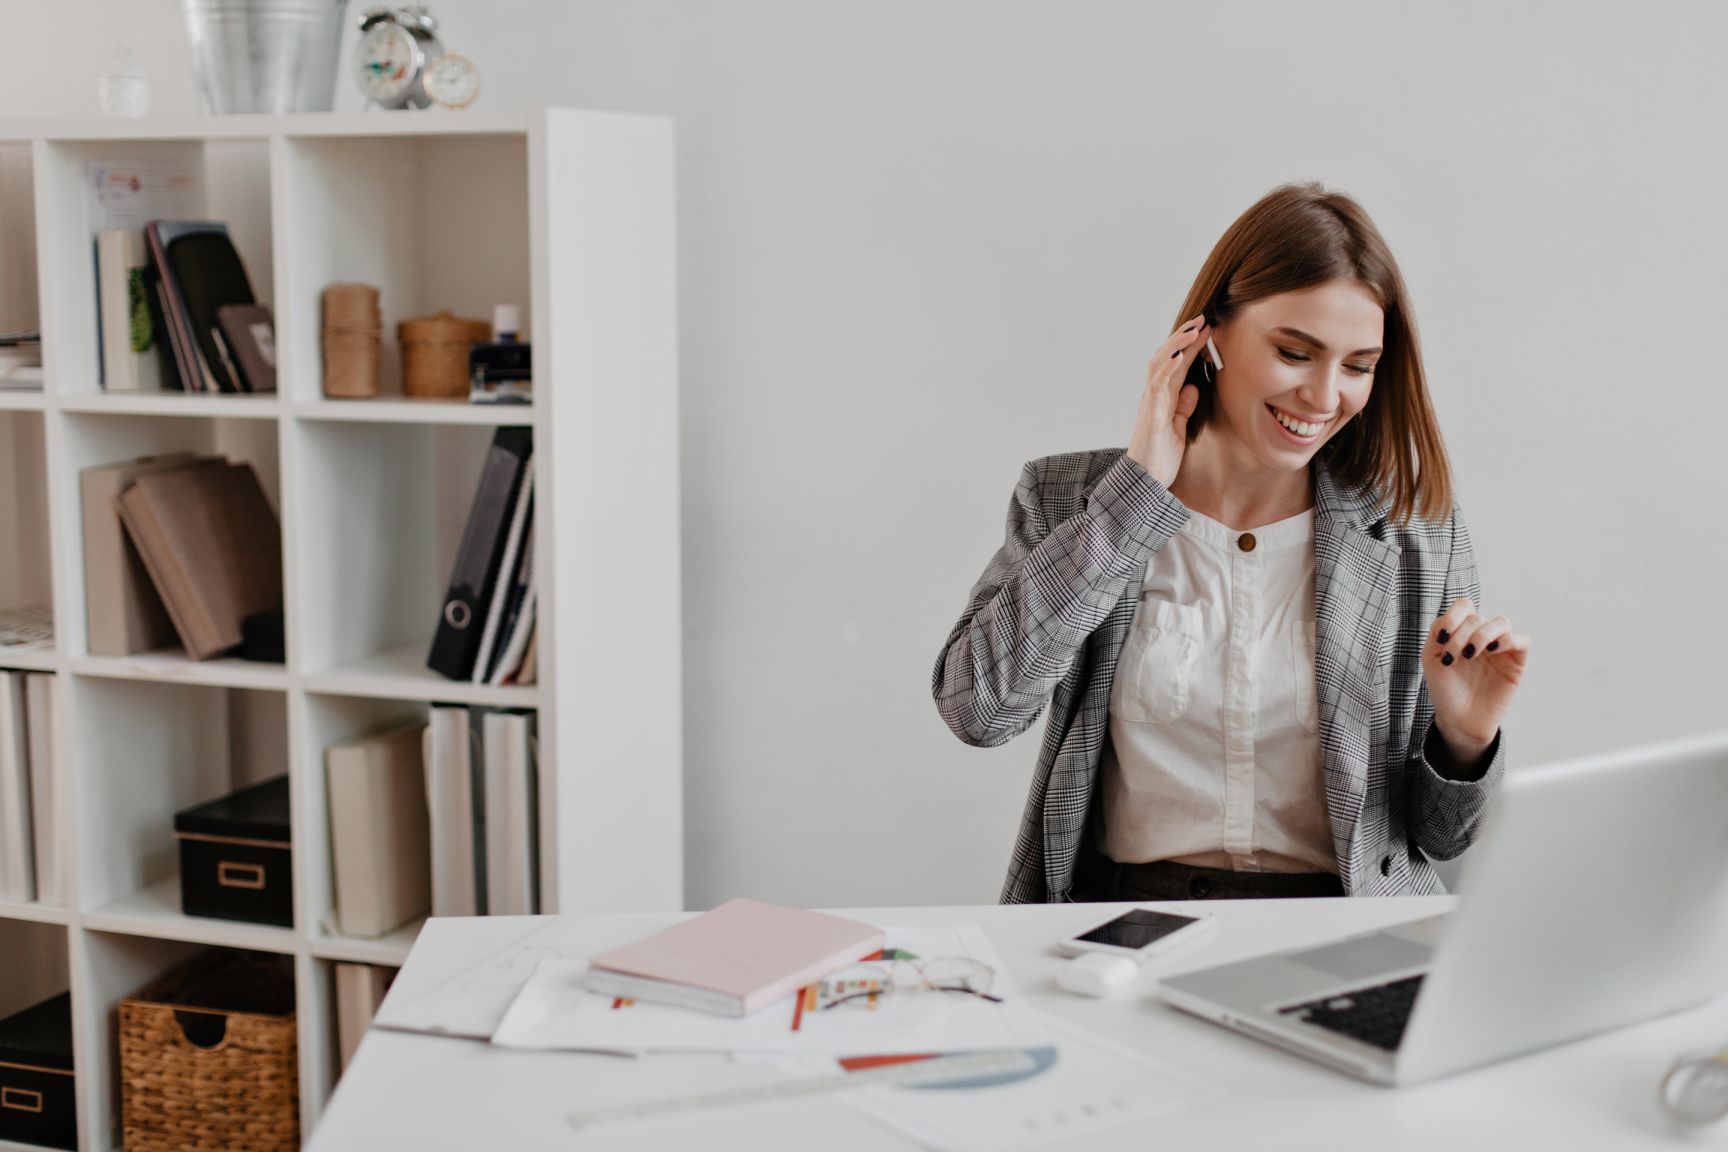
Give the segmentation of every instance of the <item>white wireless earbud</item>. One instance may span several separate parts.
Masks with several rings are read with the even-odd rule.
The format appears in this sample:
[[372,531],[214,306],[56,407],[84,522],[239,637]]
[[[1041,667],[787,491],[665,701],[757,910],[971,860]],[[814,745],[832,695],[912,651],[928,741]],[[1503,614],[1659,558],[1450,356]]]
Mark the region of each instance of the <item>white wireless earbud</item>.
[[1207,349],[1210,355],[1216,370],[1221,370],[1224,366],[1222,359],[1211,336],[1208,336]]

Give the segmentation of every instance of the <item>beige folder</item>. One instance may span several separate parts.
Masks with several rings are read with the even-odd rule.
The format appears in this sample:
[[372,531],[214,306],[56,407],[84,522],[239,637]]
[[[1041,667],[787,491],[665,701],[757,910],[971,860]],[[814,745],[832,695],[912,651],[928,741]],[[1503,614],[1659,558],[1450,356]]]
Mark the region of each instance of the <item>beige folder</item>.
[[282,572],[279,523],[250,465],[202,459],[192,465],[140,475],[115,501],[121,518],[167,608],[182,643],[195,660],[210,659],[240,645],[242,624],[250,615],[282,608]]
[[345,1070],[366,1032],[396,974],[397,970],[358,963],[339,962],[334,965],[336,990],[339,1055],[338,1074]]
[[325,750],[337,923],[342,935],[374,938],[430,911],[431,881],[429,818],[422,753],[422,724],[416,724]]
[[135,547],[130,543],[115,506],[115,498],[139,476],[149,472],[185,466],[198,459],[191,453],[176,453],[83,469],[80,480],[83,525],[87,650],[92,655],[123,656],[172,645],[178,641],[173,625]]

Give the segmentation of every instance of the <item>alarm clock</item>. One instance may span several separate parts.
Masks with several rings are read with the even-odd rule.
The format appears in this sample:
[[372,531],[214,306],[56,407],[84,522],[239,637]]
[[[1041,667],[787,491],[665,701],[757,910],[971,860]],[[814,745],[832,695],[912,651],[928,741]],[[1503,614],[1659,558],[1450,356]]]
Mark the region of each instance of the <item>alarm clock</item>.
[[477,69],[466,57],[454,52],[447,52],[426,64],[421,85],[431,100],[443,107],[453,109],[465,108],[474,101],[479,92],[480,83]]
[[436,36],[436,21],[423,7],[416,5],[406,8],[368,10],[359,18],[361,34],[355,54],[355,79],[362,93],[369,102],[385,109],[425,108],[432,102],[424,83],[428,64],[445,53]]

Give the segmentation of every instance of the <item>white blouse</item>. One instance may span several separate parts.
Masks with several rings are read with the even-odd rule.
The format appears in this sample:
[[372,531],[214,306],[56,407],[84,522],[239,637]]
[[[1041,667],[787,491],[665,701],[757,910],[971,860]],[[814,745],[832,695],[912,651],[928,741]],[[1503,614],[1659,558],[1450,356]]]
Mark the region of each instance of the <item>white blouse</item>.
[[1104,853],[1118,862],[1137,863],[1163,860],[1243,871],[1337,873],[1326,809],[1315,683],[1314,514],[1312,510],[1242,533],[1195,512],[1148,566],[1133,624],[1115,672],[1102,770]]

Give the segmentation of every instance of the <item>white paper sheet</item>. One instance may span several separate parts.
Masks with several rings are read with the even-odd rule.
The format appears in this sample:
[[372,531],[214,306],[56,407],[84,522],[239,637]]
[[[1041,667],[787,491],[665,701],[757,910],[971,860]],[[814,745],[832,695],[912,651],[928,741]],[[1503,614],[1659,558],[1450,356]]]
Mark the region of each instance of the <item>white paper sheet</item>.
[[540,921],[523,918],[523,923],[540,923],[506,946],[431,987],[411,995],[391,995],[373,1021],[373,1027],[483,1040],[489,1038],[538,964],[546,960],[579,960],[591,948],[596,951],[631,940],[675,922],[675,917],[630,917],[607,924],[600,936],[584,932],[562,918]]
[[512,1004],[491,1039],[495,1045],[517,1048],[622,1052],[681,1051],[768,1052],[843,1056],[946,1052],[1005,1047],[1025,1048],[1050,1043],[1045,1018],[1027,1004],[982,931],[972,926],[929,930],[887,929],[887,946],[925,957],[968,955],[990,965],[997,973],[991,992],[1004,998],[1000,1005],[963,993],[900,993],[883,999],[873,1008],[845,1004],[823,1011],[798,1011],[796,997],[789,997],[740,1019],[643,1002],[624,1003],[586,991],[586,960],[544,959]]
[[[1052,1141],[1080,1139],[1112,1128],[1146,1121],[1188,1107],[1214,1102],[1226,1094],[1216,1087],[1067,1022],[1050,1017],[1047,1021],[1055,1051],[1038,1052],[1040,1071],[987,1086],[968,1087],[964,1083],[911,1087],[868,1087],[839,1098],[926,1147],[946,1152],[1006,1152],[1043,1147]],[[833,1074],[832,1061],[775,1061],[784,1069],[815,1078]],[[1159,1144],[1149,1132],[1147,1147]]]
[[178,158],[148,158],[124,160],[101,160],[89,162],[91,233],[111,229],[143,230],[152,220],[192,220],[204,215],[201,166]]

